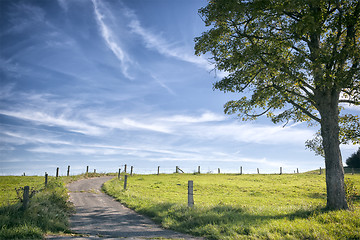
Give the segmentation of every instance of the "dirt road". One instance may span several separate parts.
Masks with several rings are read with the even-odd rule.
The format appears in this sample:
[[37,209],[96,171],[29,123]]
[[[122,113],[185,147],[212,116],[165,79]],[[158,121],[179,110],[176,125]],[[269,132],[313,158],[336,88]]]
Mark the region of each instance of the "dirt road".
[[121,238],[130,239],[152,239],[156,238],[175,239],[201,239],[178,233],[172,231],[163,229],[154,223],[149,219],[125,207],[111,197],[101,192],[101,187],[103,183],[111,179],[113,177],[101,177],[82,180],[72,183],[68,186],[70,193],[70,201],[73,202],[76,208],[76,213],[70,218],[71,226],[71,230],[80,234],[84,234],[84,237],[50,237],[47,239],[100,239],[98,238],[115,239]]

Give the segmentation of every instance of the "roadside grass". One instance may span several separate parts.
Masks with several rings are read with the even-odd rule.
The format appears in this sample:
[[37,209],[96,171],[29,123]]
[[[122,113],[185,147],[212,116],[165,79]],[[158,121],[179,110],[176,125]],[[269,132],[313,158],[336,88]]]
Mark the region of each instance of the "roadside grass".
[[[44,176],[0,176],[0,239],[43,239],[44,234],[54,233],[58,234],[71,233],[69,229],[69,215],[74,209],[68,201],[68,192],[65,184],[78,180],[86,178],[97,177],[110,174],[94,173],[89,173],[73,176],[56,178],[49,176],[47,188],[44,187]],[[30,199],[29,205],[26,210],[22,210],[22,205],[14,188],[18,188],[28,186],[38,192]]]
[[[128,190],[123,190],[123,182],[116,178],[104,184],[103,190],[107,193],[115,197],[122,203],[140,213],[148,216],[164,227],[197,236],[201,236],[211,239],[360,239],[360,197],[354,197],[352,211],[329,211],[324,208],[326,204],[326,193],[325,176],[312,174],[252,175],[208,174],[179,174],[161,175],[137,175],[128,178]],[[194,180],[194,194],[195,208],[187,208],[187,186],[188,180]],[[345,179],[351,179],[356,189],[360,189],[360,175],[346,175]]]
[[[68,216],[72,208],[68,201],[68,195],[64,183],[59,179],[49,178],[47,188],[44,187],[44,177],[12,177],[0,177],[0,185],[2,186],[1,199],[6,199],[6,195],[8,195],[7,204],[0,207],[0,239],[42,239],[44,234],[50,232],[68,232]],[[28,208],[24,209],[22,208],[22,204],[19,199],[14,203],[14,191],[16,196],[15,188],[19,187],[23,187],[26,185],[35,188],[38,192],[30,199]],[[7,182],[6,187],[3,186],[2,182]]]

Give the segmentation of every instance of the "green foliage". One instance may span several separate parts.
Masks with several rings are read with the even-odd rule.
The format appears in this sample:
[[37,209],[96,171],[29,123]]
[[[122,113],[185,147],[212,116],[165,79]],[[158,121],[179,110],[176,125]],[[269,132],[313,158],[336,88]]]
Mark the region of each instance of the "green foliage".
[[346,180],[345,178],[345,186],[346,198],[348,203],[350,207],[352,207],[355,200],[358,196],[358,193],[355,184],[351,179],[347,178]]
[[[353,202],[353,211],[328,211],[324,209],[326,199],[325,176],[316,174],[276,175],[243,175],[181,174],[163,175],[142,175],[128,178],[128,189],[123,191],[123,181],[114,179],[104,184],[104,190],[124,204],[133,209],[150,217],[167,228],[211,239],[355,239],[360,238],[360,199],[355,198]],[[194,194],[195,208],[187,208],[187,184],[189,180],[194,180]],[[349,175],[355,186],[360,188],[360,175]]]
[[355,154],[354,152],[346,161],[347,166],[353,168],[360,168],[360,147]]
[[[63,182],[54,178],[50,178],[46,188],[37,185],[38,192],[31,198],[27,209],[23,210],[20,202],[4,205],[0,207],[0,226],[2,226],[0,230],[0,239],[42,239],[43,235],[48,232],[64,232],[68,231],[68,215],[72,209],[68,202],[68,196],[67,191]],[[8,190],[7,191],[8,195],[14,191],[14,186],[20,185],[30,185],[33,183],[41,183],[43,185],[44,177],[1,177],[3,182],[8,182],[7,186]],[[13,184],[11,188],[8,186],[12,185],[8,181],[9,179],[13,180]],[[39,182],[33,181],[35,179],[39,180]]]
[[[341,5],[328,0],[316,1],[300,1],[292,0],[288,1],[278,0],[274,1],[260,0],[247,1],[227,0],[214,0],[199,11],[206,25],[213,27],[195,39],[196,54],[211,53],[218,69],[231,73],[226,77],[214,84],[214,88],[227,92],[239,92],[246,93],[252,97],[244,96],[238,100],[230,101],[225,105],[225,113],[238,113],[244,119],[253,119],[265,114],[275,122],[292,120],[297,121],[308,121],[313,120],[320,122],[318,111],[321,106],[318,94],[325,94],[334,90],[342,93],[343,98],[341,101],[359,105],[359,64],[360,54],[359,25],[360,5],[358,1],[341,1]],[[346,114],[347,123],[356,123],[355,117]],[[288,108],[278,115],[276,110],[284,108]],[[360,139],[358,134],[350,138]],[[350,131],[349,136],[354,132]]]

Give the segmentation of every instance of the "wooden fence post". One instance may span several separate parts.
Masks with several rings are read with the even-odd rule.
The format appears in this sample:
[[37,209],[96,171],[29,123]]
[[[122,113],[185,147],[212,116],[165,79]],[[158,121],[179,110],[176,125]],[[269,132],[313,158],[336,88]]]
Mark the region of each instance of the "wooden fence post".
[[119,168],[118,175],[118,179],[121,180],[121,168]]
[[30,190],[29,186],[25,186],[24,188],[23,197],[23,207],[25,210],[28,206],[29,200],[29,190]]
[[297,167],[297,173],[299,173],[299,169]]
[[128,175],[125,175],[124,180],[124,190],[126,190],[127,186],[127,181]]
[[260,174],[259,172],[259,168],[257,168],[257,173]]
[[96,173],[96,169],[94,169],[94,175]]
[[200,166],[198,166],[198,174],[200,174],[201,173]]
[[240,175],[242,175],[243,171],[243,167],[241,165],[240,170]]
[[71,175],[70,174],[70,166],[69,164],[67,171],[67,176]]
[[220,174],[220,168],[218,168],[218,174]]
[[322,174],[322,170],[320,166],[319,176],[320,175]]
[[56,178],[60,177],[59,176],[59,167],[57,167],[56,172]]
[[45,187],[47,187],[48,181],[48,175],[49,174],[45,173]]
[[130,175],[133,176],[133,166],[131,166],[131,168]]
[[124,171],[126,174],[127,170],[127,164],[125,164],[124,167]]
[[158,166],[157,175],[161,174],[160,173],[160,166]]
[[178,166],[176,166],[176,173],[180,172],[178,170]]
[[87,166],[86,171],[86,176],[88,174],[89,170],[89,166]]
[[282,167],[280,167],[280,175],[282,175]]
[[194,205],[193,190],[193,181],[191,180],[189,181],[188,182],[188,207],[191,207],[191,209]]

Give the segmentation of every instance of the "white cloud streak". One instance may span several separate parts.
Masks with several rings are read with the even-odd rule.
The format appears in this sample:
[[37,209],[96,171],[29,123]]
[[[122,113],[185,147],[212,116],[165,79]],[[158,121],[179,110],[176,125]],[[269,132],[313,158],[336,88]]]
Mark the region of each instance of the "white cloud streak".
[[209,63],[209,61],[204,58],[199,56],[195,56],[192,52],[190,55],[185,48],[181,47],[177,47],[173,44],[169,43],[158,34],[153,33],[150,31],[142,27],[139,21],[134,13],[128,11],[127,14],[131,19],[129,26],[131,28],[132,32],[137,34],[142,37],[145,43],[146,47],[150,49],[154,49],[164,56],[172,57],[183,61],[195,64],[209,71],[214,69],[213,65]]
[[121,48],[115,35],[111,29],[104,21],[105,17],[101,12],[101,3],[96,0],[92,0],[92,2],[94,6],[94,11],[96,20],[100,29],[101,35],[103,38],[106,44],[120,62],[120,66],[125,77],[130,78],[128,79],[133,79],[133,78],[128,72],[129,65],[133,62],[131,60],[125,51]]
[[53,127],[59,127],[67,131],[84,134],[90,136],[104,136],[115,131],[122,132],[137,131],[137,134],[142,132],[147,136],[158,138],[166,137],[152,136],[158,133],[180,138],[205,141],[221,139],[229,141],[251,143],[270,144],[293,143],[297,144],[311,138],[315,132],[311,129],[304,129],[300,126],[290,125],[284,128],[280,126],[272,125],[265,125],[245,123],[241,123],[235,120],[229,120],[224,116],[208,111],[198,114],[186,114],[164,115],[156,112],[146,113],[135,113],[119,112],[115,114],[113,112],[107,113],[98,109],[93,109],[89,106],[84,108],[84,104],[80,102],[72,102],[57,99],[54,95],[30,95],[14,94],[9,88],[5,93],[12,98],[23,98],[17,106],[12,106],[12,110],[0,109],[0,114],[19,119],[32,122],[37,125],[41,125]]
[[80,133],[88,135],[100,135],[102,132],[100,128],[93,126],[87,124],[80,121],[70,120],[65,117],[60,115],[58,116],[53,116],[49,114],[44,112],[27,110],[17,111],[0,110],[0,114],[16,118],[23,120],[30,121],[36,124],[44,125],[49,126],[59,126],[69,131]]
[[62,9],[66,12],[68,11],[68,5],[67,0],[58,0],[58,3]]

